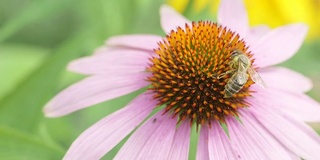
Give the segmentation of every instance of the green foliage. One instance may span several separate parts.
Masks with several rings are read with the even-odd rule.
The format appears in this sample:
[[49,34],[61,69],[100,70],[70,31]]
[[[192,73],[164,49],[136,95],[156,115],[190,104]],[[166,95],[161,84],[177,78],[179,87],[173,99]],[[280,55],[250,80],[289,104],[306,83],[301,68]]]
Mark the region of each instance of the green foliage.
[[26,133],[20,130],[16,130],[11,128],[0,126],[0,149],[1,147],[0,154],[0,158],[3,159],[31,159],[35,160],[52,159],[52,160],[57,159],[61,159],[62,156],[64,152],[64,150],[58,146],[55,145],[42,140],[41,138],[33,134]]
[[[101,104],[86,110],[65,117],[52,119],[45,118],[42,112],[43,106],[59,91],[82,77],[65,71],[66,64],[76,58],[90,54],[94,49],[103,44],[105,39],[112,35],[134,33],[161,33],[159,22],[158,15],[158,9],[161,2],[153,3],[143,0],[136,1],[126,0],[112,1],[96,0],[92,1],[76,0],[57,0],[53,1],[47,0],[28,1],[14,0],[2,0],[0,4],[0,27],[0,71],[1,75],[0,94],[0,159],[61,159],[66,150],[71,143],[80,133],[94,122],[128,103],[137,93]],[[144,19],[149,19],[148,28],[141,27]],[[79,123],[79,116],[83,122]],[[104,106],[117,106],[107,108]]]

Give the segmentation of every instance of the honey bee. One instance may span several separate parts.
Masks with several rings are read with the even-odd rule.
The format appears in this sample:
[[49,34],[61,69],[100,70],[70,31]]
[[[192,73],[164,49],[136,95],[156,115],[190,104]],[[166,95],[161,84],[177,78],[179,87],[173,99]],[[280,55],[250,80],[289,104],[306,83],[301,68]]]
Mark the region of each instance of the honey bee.
[[266,88],[266,85],[260,76],[252,67],[251,62],[248,56],[247,56],[242,52],[238,50],[234,50],[231,54],[231,60],[229,63],[229,67],[232,68],[231,70],[226,72],[219,75],[218,78],[219,79],[230,73],[232,74],[231,78],[228,81],[225,87],[224,92],[224,98],[229,98],[233,96],[234,94],[239,92],[243,87],[247,81],[249,77],[248,74],[249,74],[251,79],[256,83],[260,85],[262,88]]

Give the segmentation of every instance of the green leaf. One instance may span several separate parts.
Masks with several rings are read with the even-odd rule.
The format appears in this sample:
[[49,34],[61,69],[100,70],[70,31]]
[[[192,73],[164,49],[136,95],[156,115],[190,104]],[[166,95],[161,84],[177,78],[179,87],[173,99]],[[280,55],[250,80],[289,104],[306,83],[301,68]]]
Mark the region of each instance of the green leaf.
[[[61,73],[65,72],[65,67],[68,62],[81,54],[85,43],[90,40],[91,31],[82,30],[79,32],[75,32],[75,36],[68,39],[59,46],[54,52],[50,58],[31,74],[16,88],[16,90],[0,101],[0,126],[3,126],[0,129],[0,149],[3,153],[0,152],[0,157],[2,153],[6,157],[14,159],[56,159],[61,156],[61,153],[64,153],[64,147],[61,147],[61,144],[57,144],[53,139],[51,139],[44,123],[45,119],[42,110],[45,103],[51,98],[52,98],[57,91],[56,89],[59,83]],[[56,150],[55,153],[49,149],[45,145],[50,146]],[[22,157],[16,155],[18,154],[22,156]],[[21,151],[24,154],[20,154]]]
[[7,39],[8,38],[27,25],[40,20],[48,17],[54,15],[54,13],[59,12],[67,7],[72,4],[73,0],[52,0],[54,1],[48,0],[44,0],[40,1],[33,1],[30,5],[13,17],[0,28],[0,43]]
[[48,49],[46,49],[34,46],[19,44],[2,44],[0,47],[0,72],[3,78],[1,79],[0,88],[0,99],[6,94],[13,90],[15,86],[23,80],[23,78],[30,74],[34,70],[44,61],[46,56],[48,56]]
[[9,95],[0,102],[0,123],[13,128],[18,128],[25,131],[34,131],[37,129],[37,125],[43,117],[42,108],[47,101],[55,94],[57,85],[58,85],[59,81],[60,74],[64,71],[67,63],[72,59],[79,56],[81,50],[85,50],[82,47],[84,42],[90,40],[88,33],[83,31],[75,35],[78,35],[69,39],[60,46],[50,58],[41,66],[22,83],[21,83],[13,93]]
[[[132,27],[130,32],[137,34],[138,33],[148,33],[152,34],[163,35],[164,37],[164,32],[161,27],[160,22],[160,16],[159,12],[160,6],[166,1],[162,0],[153,1],[147,0],[136,0],[136,10],[132,13],[136,14],[130,19],[133,19],[132,24],[127,24],[131,27]],[[147,24],[146,22],[147,19]]]
[[0,158],[8,160],[13,159],[13,160],[24,159],[40,160],[47,159],[61,159],[62,156],[64,152],[62,149],[53,145],[50,145],[41,140],[40,138],[33,135],[9,128],[8,127],[0,126]]

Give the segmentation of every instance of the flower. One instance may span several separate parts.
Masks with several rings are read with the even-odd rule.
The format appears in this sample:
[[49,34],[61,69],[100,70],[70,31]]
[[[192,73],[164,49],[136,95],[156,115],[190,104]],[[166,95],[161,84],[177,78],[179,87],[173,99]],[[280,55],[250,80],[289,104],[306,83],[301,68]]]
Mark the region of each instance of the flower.
[[[286,68],[272,66],[288,59],[299,49],[307,32],[307,27],[302,24],[293,24],[270,30],[267,26],[260,26],[249,28],[245,8],[239,0],[223,0],[220,5],[218,13],[218,24],[208,21],[191,22],[168,6],[162,6],[160,11],[161,17],[161,24],[167,36],[163,38],[155,35],[124,35],[110,38],[103,47],[99,49],[92,56],[81,58],[70,63],[69,70],[88,75],[88,77],[64,90],[55,97],[45,106],[44,111],[47,117],[55,117],[65,115],[83,108],[124,95],[144,87],[148,86],[148,91],[140,95],[125,107],[102,119],[84,132],[75,140],[64,157],[66,159],[99,159],[133,131],[136,129],[119,151],[114,159],[188,159],[191,124],[200,128],[196,159],[300,159],[320,159],[320,137],[305,123],[320,121],[320,104],[303,93],[307,91],[312,87],[310,80],[298,73]],[[260,83],[259,74],[268,86],[265,90],[253,83]],[[155,107],[164,106],[162,110],[147,118]],[[252,69],[256,70],[258,74],[246,73]],[[227,91],[232,92],[231,97],[225,95]],[[226,128],[221,127],[224,123]]]

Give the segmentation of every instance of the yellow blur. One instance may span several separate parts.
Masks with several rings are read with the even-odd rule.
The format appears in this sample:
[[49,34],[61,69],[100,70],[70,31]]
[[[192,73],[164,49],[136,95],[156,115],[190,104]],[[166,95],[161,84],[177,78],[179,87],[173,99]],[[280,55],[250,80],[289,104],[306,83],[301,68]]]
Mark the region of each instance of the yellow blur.
[[[320,0],[244,0],[245,5],[249,16],[249,21],[252,26],[262,24],[266,24],[272,27],[275,27],[291,23],[302,22],[308,24],[310,28],[308,35],[308,39],[320,39]],[[194,0],[194,4],[192,7],[192,12],[198,12],[202,10],[207,4],[213,4],[211,8],[211,12],[214,16],[216,14],[220,0]],[[170,4],[179,11],[183,12],[190,0],[168,0],[169,4]]]

